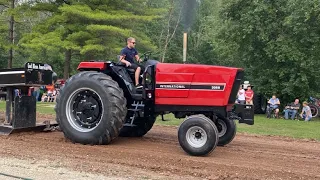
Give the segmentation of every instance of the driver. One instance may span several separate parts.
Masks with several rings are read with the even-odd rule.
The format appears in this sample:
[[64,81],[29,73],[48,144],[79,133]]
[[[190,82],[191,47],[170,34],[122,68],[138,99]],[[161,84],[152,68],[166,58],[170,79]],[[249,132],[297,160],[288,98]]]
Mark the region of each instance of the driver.
[[127,40],[127,46],[121,50],[120,61],[125,64],[127,68],[134,69],[135,71],[135,84],[136,88],[142,88],[142,86],[139,82],[139,77],[141,70],[141,68],[138,64],[134,63],[134,58],[139,62],[141,62],[141,60],[136,49],[134,48],[135,46],[135,38],[129,37]]

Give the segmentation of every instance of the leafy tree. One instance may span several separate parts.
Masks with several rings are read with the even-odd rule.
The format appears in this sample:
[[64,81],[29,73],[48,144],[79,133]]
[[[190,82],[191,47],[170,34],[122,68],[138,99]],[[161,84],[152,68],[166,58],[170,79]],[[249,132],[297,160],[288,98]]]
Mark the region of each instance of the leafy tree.
[[219,54],[219,58],[223,59],[227,63],[236,65],[240,67],[244,67],[246,71],[247,79],[256,85],[256,91],[265,93],[269,96],[276,94],[286,102],[292,101],[293,98],[298,97],[303,99],[312,94],[319,92],[320,76],[318,69],[320,65],[319,56],[320,41],[319,37],[320,23],[319,18],[320,10],[319,8],[320,2],[315,0],[304,1],[292,0],[281,0],[277,1],[269,0],[227,0],[222,9],[216,36],[213,41],[216,47],[215,51]]
[[[34,3],[30,0],[29,1],[23,0],[0,0],[0,22],[1,20],[0,29],[0,68],[6,68],[9,66],[17,67],[21,67],[28,60],[23,51],[21,51],[19,41],[24,33],[29,32],[32,26],[37,23],[37,19],[30,18],[35,14],[30,10],[30,6]],[[11,21],[12,23],[12,27],[10,27]]]
[[136,37],[138,43],[137,47],[141,49],[151,49],[155,48],[150,39],[143,31],[139,31],[144,22],[148,22],[157,18],[157,14],[161,12],[156,9],[150,8],[143,8],[150,2],[146,0],[136,0],[128,2],[124,0],[116,1],[104,1],[100,0],[82,1],[75,1],[72,0],[64,2],[59,1],[39,3],[32,9],[42,12],[46,12],[52,14],[48,18],[34,28],[33,32],[25,35],[21,42],[26,51],[45,52],[59,52],[64,54],[64,78],[68,78],[70,73],[70,64],[78,64],[71,59],[81,60],[82,59],[109,59],[114,60],[126,42],[126,38],[130,36]]

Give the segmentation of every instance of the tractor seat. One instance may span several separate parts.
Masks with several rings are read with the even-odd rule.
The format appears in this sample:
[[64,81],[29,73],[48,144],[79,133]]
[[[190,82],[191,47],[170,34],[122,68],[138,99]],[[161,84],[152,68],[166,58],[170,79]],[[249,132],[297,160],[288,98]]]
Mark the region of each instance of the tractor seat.
[[129,73],[135,74],[135,70],[133,69],[126,68]]
[[[117,65],[122,66],[126,67],[125,66],[125,64],[121,62],[120,61],[120,55],[117,55],[118,62]],[[134,74],[135,72],[135,70],[133,69],[126,68],[127,72],[131,74]]]

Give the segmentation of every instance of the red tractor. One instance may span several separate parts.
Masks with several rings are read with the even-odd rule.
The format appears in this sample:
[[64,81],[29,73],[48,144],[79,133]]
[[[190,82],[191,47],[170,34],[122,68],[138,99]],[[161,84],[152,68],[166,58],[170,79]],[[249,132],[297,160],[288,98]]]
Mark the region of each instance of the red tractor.
[[206,155],[215,149],[217,145],[226,145],[232,141],[236,133],[236,125],[234,120],[251,125],[254,123],[254,110],[252,105],[245,105],[235,104],[237,93],[244,75],[243,69],[227,67],[206,65],[161,63],[157,61],[145,58],[144,65],[144,70],[141,76],[142,89],[136,89],[133,82],[134,72],[121,64],[112,62],[81,62],[78,67],[79,73],[69,78],[61,89],[57,98],[56,113],[57,121],[66,138],[75,143],[97,145],[108,144],[119,136],[141,137],[151,129],[158,115],[169,113],[174,114],[176,118],[185,118],[178,130],[178,140],[184,151],[191,155]]

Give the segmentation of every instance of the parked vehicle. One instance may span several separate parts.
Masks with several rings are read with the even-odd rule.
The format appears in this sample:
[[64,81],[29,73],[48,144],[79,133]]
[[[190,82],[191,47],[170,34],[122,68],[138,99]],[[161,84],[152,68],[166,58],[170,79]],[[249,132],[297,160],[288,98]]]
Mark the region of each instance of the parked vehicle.
[[309,97],[309,106],[311,110],[312,116],[313,117],[317,117],[319,116],[320,104],[320,99],[312,97]]

